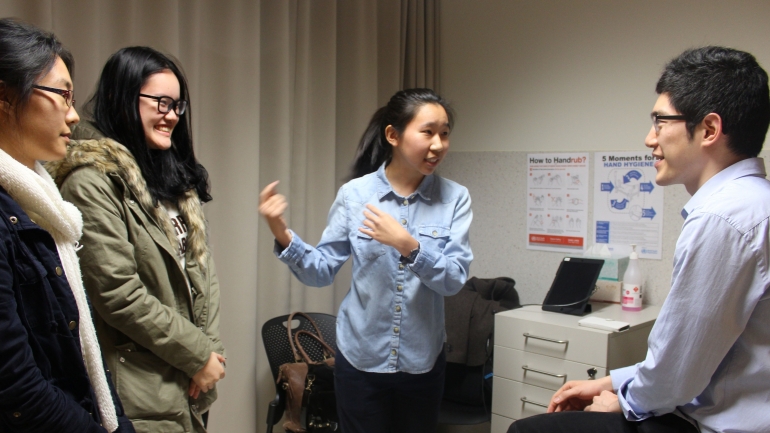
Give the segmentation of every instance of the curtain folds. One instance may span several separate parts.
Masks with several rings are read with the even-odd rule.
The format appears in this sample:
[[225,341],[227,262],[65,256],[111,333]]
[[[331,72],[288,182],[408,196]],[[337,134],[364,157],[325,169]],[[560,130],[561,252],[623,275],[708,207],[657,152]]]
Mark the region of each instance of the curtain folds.
[[426,87],[439,91],[439,0],[401,0],[401,56],[401,88]]
[[80,109],[93,91],[102,67],[111,53],[128,45],[148,45],[179,59],[189,82],[196,154],[209,172],[214,200],[205,207],[221,288],[221,333],[229,355],[227,376],[219,385],[219,400],[212,408],[210,432],[245,432],[262,430],[268,402],[272,400],[274,387],[259,333],[263,323],[273,317],[295,310],[335,313],[349,287],[349,264],[342,268],[332,288],[304,288],[273,255],[273,237],[258,215],[258,192],[271,181],[280,180],[279,191],[287,196],[290,205],[286,215],[291,228],[309,243],[317,243],[325,226],[328,211],[338,188],[344,182],[360,136],[374,111],[401,87],[438,87],[438,0],[260,0],[209,1],[205,0],[3,0],[0,4],[0,17],[14,16],[55,32],[76,58],[75,86]]

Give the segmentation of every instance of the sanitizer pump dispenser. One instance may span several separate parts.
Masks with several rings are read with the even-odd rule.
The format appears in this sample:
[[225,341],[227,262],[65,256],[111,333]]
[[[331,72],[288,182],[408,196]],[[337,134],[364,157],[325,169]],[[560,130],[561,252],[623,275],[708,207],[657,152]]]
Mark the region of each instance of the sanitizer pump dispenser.
[[632,244],[632,251],[629,258],[629,262],[623,278],[622,299],[622,309],[628,311],[641,311],[642,307],[642,291],[643,277],[639,266],[638,255],[635,250],[636,245]]

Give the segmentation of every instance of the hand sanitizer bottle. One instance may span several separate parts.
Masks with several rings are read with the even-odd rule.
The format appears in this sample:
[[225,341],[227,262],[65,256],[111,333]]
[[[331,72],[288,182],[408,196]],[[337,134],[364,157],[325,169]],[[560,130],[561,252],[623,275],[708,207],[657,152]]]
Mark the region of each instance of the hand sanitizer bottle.
[[632,251],[629,258],[629,262],[623,278],[622,293],[621,299],[622,309],[626,311],[641,311],[642,307],[642,290],[643,278],[638,261],[638,255],[635,250],[636,245],[632,244]]

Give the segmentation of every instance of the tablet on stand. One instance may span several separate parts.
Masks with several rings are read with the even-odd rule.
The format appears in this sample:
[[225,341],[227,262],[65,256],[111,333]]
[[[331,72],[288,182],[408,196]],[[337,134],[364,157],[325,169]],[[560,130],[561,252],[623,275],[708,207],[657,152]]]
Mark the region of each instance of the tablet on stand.
[[591,312],[591,306],[588,302],[595,288],[604,260],[572,257],[565,257],[560,264],[555,277],[542,305],[542,310],[581,316]]

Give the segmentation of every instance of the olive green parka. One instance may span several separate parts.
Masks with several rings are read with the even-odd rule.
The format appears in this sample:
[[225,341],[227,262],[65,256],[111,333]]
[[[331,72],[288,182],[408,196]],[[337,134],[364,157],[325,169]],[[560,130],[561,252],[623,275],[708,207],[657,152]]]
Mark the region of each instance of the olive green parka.
[[[192,189],[176,203],[188,227],[185,270],[178,260],[178,241],[165,208],[154,204],[138,165],[129,150],[113,140],[102,138],[98,132],[87,124],[76,126],[73,137],[90,139],[73,141],[64,160],[47,165],[65,200],[77,205],[83,215],[84,226],[79,253],[84,283],[96,313],[94,319],[101,348],[126,412],[138,432],[205,432],[200,414],[206,412],[216,398],[216,387],[195,400],[188,396],[191,377],[207,363],[212,351],[225,355],[219,334],[219,286],[206,238],[206,222],[197,194]],[[188,289],[185,271],[191,285]]]

